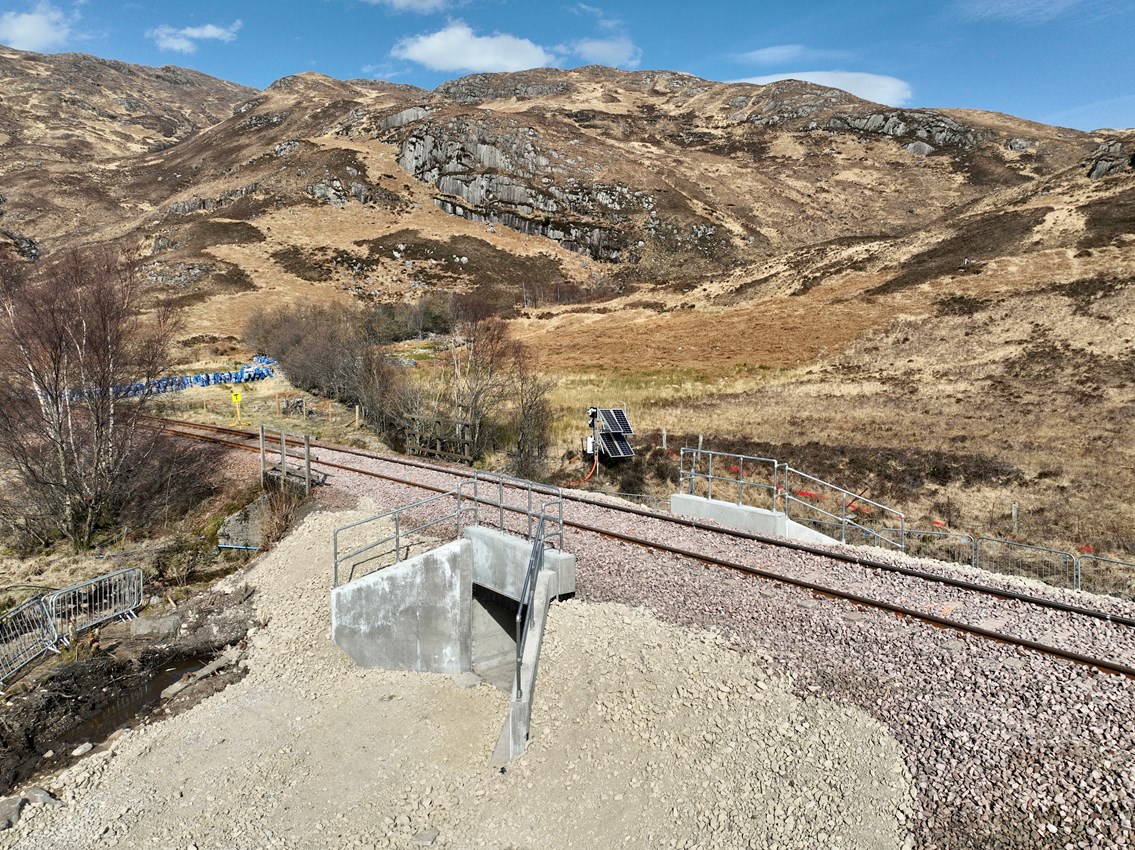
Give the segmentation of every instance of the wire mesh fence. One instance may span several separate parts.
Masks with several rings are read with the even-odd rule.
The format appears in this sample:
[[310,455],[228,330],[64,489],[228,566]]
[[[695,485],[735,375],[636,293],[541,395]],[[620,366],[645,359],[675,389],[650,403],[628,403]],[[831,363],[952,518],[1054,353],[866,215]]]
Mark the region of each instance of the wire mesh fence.
[[1135,601],[1135,563],[1091,555],[1085,555],[1080,558],[1080,589],[1088,592],[1119,597]]
[[1080,589],[1080,574],[1079,561],[1074,554],[1060,550],[992,538],[979,537],[976,541],[974,565],[987,571],[1033,579],[1052,585],[1072,589]]

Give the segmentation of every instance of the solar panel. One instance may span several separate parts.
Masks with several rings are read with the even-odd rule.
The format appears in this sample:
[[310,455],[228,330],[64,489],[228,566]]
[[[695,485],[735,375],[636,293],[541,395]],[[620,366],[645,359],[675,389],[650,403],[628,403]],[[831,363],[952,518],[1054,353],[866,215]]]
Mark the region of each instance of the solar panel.
[[602,420],[603,430],[613,433],[626,434],[634,434],[624,410],[618,409],[598,409]]
[[619,433],[602,433],[599,435],[603,452],[612,458],[620,458],[631,457],[634,455],[634,451],[624,435]]

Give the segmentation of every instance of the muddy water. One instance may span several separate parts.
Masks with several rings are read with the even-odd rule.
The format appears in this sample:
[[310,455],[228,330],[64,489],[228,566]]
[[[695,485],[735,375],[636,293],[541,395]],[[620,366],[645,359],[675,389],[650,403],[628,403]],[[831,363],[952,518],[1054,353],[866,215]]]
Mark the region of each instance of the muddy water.
[[[161,692],[168,686],[205,666],[210,661],[208,657],[191,656],[140,670],[129,665],[111,662],[92,669],[76,669],[74,676],[57,676],[37,686],[40,690],[32,701],[40,706],[29,714],[18,710],[9,723],[9,728],[21,726],[24,732],[3,736],[6,751],[0,754],[0,796],[5,795],[42,771],[58,771],[74,761],[71,752],[83,743],[102,744],[115,730],[140,723],[160,701]],[[47,751],[54,754],[50,760],[42,758]]]
[[56,752],[69,752],[79,745],[88,742],[98,745],[118,729],[131,726],[158,703],[163,690],[183,678],[201,669],[208,663],[208,659],[188,658],[177,662],[155,672],[154,676],[137,688],[120,694],[91,717],[78,725],[60,739]]

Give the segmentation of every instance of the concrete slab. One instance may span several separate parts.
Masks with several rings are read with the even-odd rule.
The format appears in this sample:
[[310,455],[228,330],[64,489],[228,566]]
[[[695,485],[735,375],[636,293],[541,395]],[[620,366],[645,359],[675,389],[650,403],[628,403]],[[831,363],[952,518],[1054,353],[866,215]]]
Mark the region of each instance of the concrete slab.
[[685,494],[673,494],[671,498],[671,512],[677,515],[711,520],[724,525],[763,535],[776,536],[807,543],[825,544],[838,544],[838,541],[790,519],[782,512],[774,511]]

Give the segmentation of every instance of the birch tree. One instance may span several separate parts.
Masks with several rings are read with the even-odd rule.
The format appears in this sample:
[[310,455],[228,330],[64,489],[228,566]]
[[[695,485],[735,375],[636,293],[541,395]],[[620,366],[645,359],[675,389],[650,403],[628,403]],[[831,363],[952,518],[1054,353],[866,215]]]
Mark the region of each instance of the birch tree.
[[130,498],[137,471],[160,443],[139,433],[138,425],[152,394],[150,383],[165,370],[173,326],[170,313],[162,308],[141,314],[138,283],[132,271],[107,250],[85,253],[71,252],[57,262],[28,269],[12,261],[0,263],[0,454],[10,485],[3,490],[3,517],[14,530],[44,542],[60,535],[78,548],[89,548],[99,527],[112,523]]

